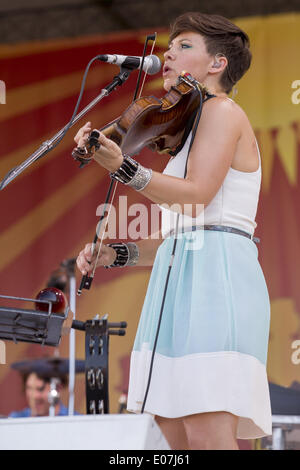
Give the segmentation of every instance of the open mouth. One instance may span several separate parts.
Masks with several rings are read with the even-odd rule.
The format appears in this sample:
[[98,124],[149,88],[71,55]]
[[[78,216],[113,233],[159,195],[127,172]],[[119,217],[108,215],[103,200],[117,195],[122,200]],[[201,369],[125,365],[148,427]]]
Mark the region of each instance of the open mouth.
[[167,65],[164,65],[163,70],[163,75],[165,75],[169,73],[172,69]]

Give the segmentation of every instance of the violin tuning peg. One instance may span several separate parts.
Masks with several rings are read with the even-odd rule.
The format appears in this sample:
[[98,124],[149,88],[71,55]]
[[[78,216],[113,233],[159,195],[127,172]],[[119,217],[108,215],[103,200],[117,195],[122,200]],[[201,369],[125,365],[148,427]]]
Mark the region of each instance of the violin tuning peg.
[[100,135],[99,131],[95,130],[91,132],[89,137],[88,140],[88,144],[89,150],[93,148],[94,146],[95,150],[95,151],[99,150],[100,146],[98,139],[100,136]]

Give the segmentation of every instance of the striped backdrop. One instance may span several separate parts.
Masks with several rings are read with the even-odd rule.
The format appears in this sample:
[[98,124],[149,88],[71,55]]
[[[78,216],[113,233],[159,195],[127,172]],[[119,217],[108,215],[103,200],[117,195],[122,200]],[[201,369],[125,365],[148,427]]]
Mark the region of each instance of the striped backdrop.
[[[268,369],[270,380],[285,385],[300,379],[300,368],[291,361],[293,339],[300,339],[299,319],[300,307],[300,222],[299,166],[300,146],[300,106],[292,102],[292,82],[300,77],[300,63],[296,61],[300,27],[300,15],[291,14],[265,17],[238,19],[237,23],[250,34],[254,59],[252,67],[240,84],[237,100],[247,112],[256,132],[263,159],[263,183],[259,210],[257,235],[261,237],[260,258],[269,288],[272,305],[272,320]],[[126,84],[96,106],[83,120],[71,129],[57,148],[25,171],[0,193],[0,251],[0,294],[33,298],[46,284],[51,273],[65,259],[75,257],[85,244],[92,241],[97,222],[96,209],[104,200],[109,183],[108,173],[93,163],[80,170],[71,157],[74,136],[78,128],[88,120],[98,128],[120,115],[132,99],[138,72],[134,72]],[[137,31],[133,33],[126,33],[5,46],[0,46],[0,79],[6,83],[6,104],[0,104],[0,180],[12,168],[22,162],[47,139],[56,133],[70,119],[77,99],[84,70],[89,60],[97,54],[112,53],[141,55],[146,31]],[[108,313],[110,321],[126,320],[128,324],[126,337],[112,337],[110,343],[110,390],[111,412],[117,412],[119,395],[127,388],[129,356],[150,272],[147,268],[126,269],[122,270],[98,270],[91,291],[85,291],[77,301],[77,319],[84,320]],[[6,365],[0,365],[0,415],[25,406],[18,374],[9,367],[14,361],[54,354],[53,348],[44,348],[23,343],[15,344],[6,342]],[[89,72],[81,108],[93,99],[118,71],[118,67],[104,64],[94,64]],[[168,158],[144,150],[139,157],[143,164],[159,171],[163,169]],[[162,96],[162,82],[159,74],[148,78],[142,94]],[[142,196],[119,185],[116,205],[120,195],[127,196],[127,204],[148,203]],[[76,410],[85,413],[84,380],[78,375],[76,390]],[[155,53],[161,57],[167,45],[167,32],[163,29],[159,34]],[[76,332],[76,354],[78,358],[84,358],[84,333]],[[61,357],[68,357],[68,340],[63,339],[58,351]],[[121,217],[129,222],[135,218],[122,212]]]

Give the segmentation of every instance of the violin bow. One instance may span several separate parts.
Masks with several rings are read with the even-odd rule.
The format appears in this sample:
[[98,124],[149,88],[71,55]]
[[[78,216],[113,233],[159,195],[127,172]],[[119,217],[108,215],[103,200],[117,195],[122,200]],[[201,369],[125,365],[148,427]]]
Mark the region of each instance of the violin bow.
[[[112,205],[115,195],[118,183],[118,182],[112,179],[111,180],[105,200],[102,213],[97,224],[96,233],[92,245],[92,259],[94,256],[98,240],[99,244],[97,251],[94,268],[90,276],[87,274],[83,275],[79,287],[77,291],[77,295],[80,296],[83,289],[89,290],[91,286],[95,273],[106,229],[110,215]],[[147,36],[144,45],[142,60],[134,93],[133,101],[137,100],[137,96],[140,85],[144,61],[148,44],[149,41],[153,41],[151,52],[152,56],[156,41],[157,33]],[[97,149],[97,138],[96,133],[93,135],[94,130],[91,134],[92,143],[90,142],[91,146],[95,146]],[[144,76],[142,85],[140,89],[139,98],[141,95],[147,74],[147,68]],[[106,217],[104,214],[108,212]],[[112,191],[113,193],[111,198]],[[104,225],[102,230],[103,223]]]

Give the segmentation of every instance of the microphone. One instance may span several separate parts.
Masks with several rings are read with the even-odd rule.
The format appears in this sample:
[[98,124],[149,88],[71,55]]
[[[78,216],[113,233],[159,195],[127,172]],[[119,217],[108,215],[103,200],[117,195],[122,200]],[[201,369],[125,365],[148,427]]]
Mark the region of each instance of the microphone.
[[[104,55],[99,55],[98,58],[100,60],[107,63],[114,64],[125,67],[129,69],[134,70],[140,68],[142,61],[142,57],[136,56],[132,56],[118,55],[116,54],[112,55],[106,54]],[[151,75],[155,74],[159,72],[161,68],[161,63],[159,58],[155,55],[149,55],[144,58],[143,71]]]

